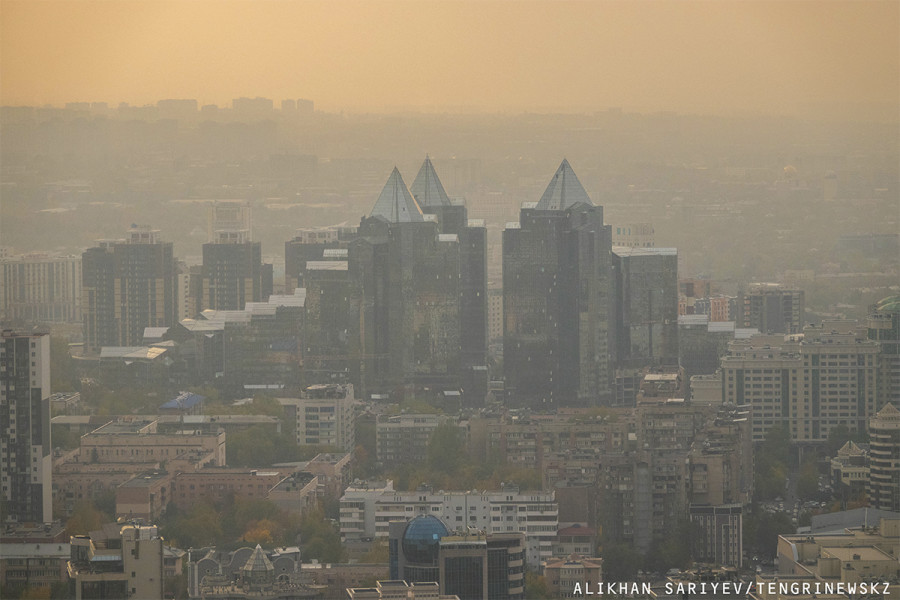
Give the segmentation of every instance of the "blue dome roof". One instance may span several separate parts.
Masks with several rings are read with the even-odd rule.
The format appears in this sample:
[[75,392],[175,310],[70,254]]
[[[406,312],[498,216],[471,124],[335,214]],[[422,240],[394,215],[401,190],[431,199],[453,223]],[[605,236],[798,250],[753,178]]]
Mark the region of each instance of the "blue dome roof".
[[407,561],[416,564],[436,564],[438,556],[440,538],[449,535],[449,531],[442,521],[431,515],[418,516],[410,521],[405,530],[402,541],[402,550]]

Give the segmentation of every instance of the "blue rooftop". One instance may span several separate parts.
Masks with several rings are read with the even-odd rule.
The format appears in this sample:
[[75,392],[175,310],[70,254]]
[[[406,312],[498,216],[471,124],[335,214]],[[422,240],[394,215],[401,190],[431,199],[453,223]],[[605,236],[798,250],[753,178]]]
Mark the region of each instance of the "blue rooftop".
[[189,409],[199,404],[201,404],[205,397],[200,395],[188,392],[182,392],[179,396],[167,402],[160,407],[162,409]]

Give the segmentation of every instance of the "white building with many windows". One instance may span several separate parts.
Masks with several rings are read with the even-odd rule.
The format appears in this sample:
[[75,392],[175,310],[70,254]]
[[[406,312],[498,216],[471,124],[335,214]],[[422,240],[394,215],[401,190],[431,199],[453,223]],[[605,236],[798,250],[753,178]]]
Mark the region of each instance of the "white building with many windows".
[[786,425],[794,442],[824,442],[834,426],[845,425],[852,431],[865,431],[867,420],[880,410],[877,372],[880,347],[878,342],[866,339],[865,333],[853,321],[831,321],[819,326],[807,326],[801,335],[755,335],[748,339],[735,341],[729,344],[729,354],[722,359],[723,399],[725,403],[737,405],[751,404],[752,435],[754,441],[762,441],[770,429],[777,425]]
[[417,491],[403,492],[385,488],[363,490],[350,487],[340,501],[342,539],[387,538],[389,534],[389,524],[393,521],[406,521],[420,515],[432,515],[441,520],[450,531],[474,529],[490,534],[520,532],[525,534],[527,563],[534,568],[539,568],[541,562],[552,557],[552,545],[558,530],[558,507],[554,492],[528,491],[523,493],[515,485],[503,485],[499,491],[445,491],[423,486]]

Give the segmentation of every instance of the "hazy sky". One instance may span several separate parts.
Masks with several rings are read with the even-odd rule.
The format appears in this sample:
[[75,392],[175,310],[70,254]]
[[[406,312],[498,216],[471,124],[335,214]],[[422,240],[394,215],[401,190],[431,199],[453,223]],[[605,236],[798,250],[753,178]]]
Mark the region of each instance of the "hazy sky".
[[627,110],[738,113],[797,113],[811,107],[828,112],[844,107],[896,118],[900,93],[900,2],[853,1],[593,2],[539,1],[310,1],[0,0],[0,103],[7,105],[94,101],[148,104],[163,98],[196,98],[203,104],[230,105],[231,98],[249,96],[311,99],[323,110],[381,110],[407,107],[517,111],[527,109],[598,110],[617,105]]

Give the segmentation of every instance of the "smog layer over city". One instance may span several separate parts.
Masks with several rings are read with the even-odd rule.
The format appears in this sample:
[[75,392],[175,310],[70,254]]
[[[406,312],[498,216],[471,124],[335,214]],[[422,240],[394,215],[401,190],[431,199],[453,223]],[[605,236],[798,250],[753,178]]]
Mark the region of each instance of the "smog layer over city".
[[900,2],[634,1],[0,0],[0,598],[547,600],[605,595],[636,598],[883,599],[900,592]]

